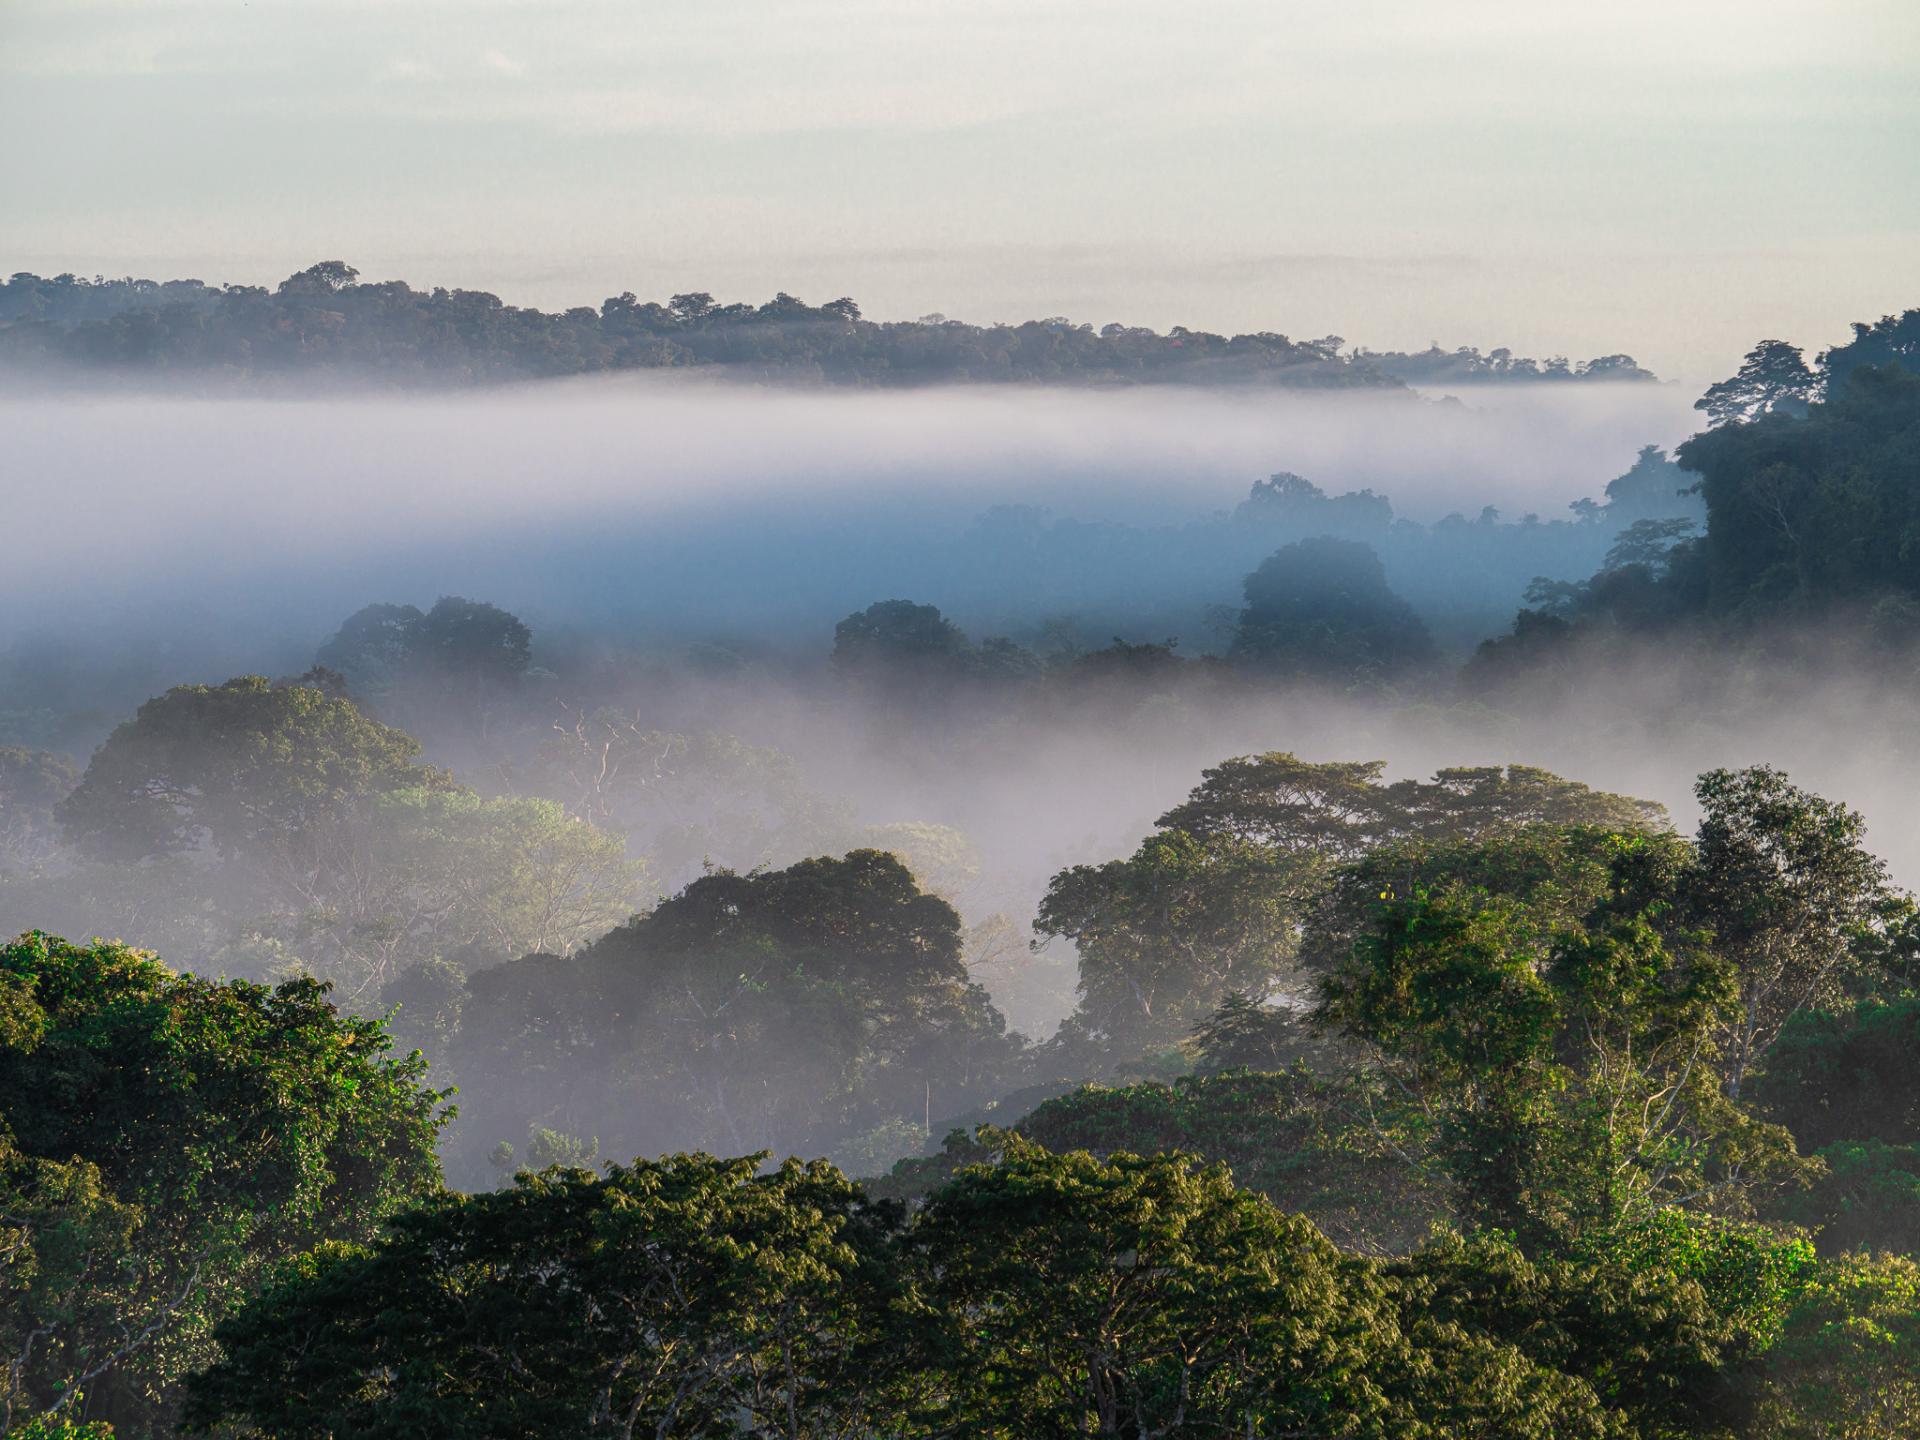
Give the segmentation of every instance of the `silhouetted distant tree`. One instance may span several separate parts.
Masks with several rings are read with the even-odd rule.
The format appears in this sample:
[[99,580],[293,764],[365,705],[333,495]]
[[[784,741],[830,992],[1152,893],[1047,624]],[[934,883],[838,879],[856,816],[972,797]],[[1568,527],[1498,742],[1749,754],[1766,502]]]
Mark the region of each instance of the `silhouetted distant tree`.
[[1238,662],[1271,672],[1338,683],[1391,679],[1431,662],[1436,653],[1430,635],[1414,610],[1388,587],[1381,562],[1370,545],[1320,536],[1285,546],[1267,559],[1245,581],[1246,606],[1241,613],[1231,653]]
[[1771,413],[1803,414],[1815,393],[1816,381],[1799,348],[1781,340],[1765,340],[1748,352],[1737,374],[1711,386],[1694,407],[1706,413],[1712,426],[1752,420]]

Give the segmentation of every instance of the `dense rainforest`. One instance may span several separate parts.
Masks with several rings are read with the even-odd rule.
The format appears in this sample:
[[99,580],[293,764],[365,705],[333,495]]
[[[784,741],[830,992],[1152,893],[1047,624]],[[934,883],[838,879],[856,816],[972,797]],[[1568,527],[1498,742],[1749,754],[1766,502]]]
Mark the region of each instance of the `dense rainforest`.
[[263,380],[326,377],[380,384],[448,384],[576,375],[606,371],[701,369],[769,380],[888,387],[980,382],[1241,384],[1323,388],[1510,382],[1651,381],[1652,375],[1622,353],[1571,364],[1562,356],[1540,361],[1500,348],[1484,355],[1473,347],[1408,353],[1346,350],[1339,335],[1299,341],[1269,331],[1228,337],[1176,326],[1166,334],[1114,322],[1098,330],[1057,317],[1013,325],[978,326],[931,314],[914,321],[873,322],[847,297],[813,307],[783,292],[761,306],[719,302],[705,291],[679,294],[662,304],[627,293],[557,314],[508,305],[489,292],[440,288],[418,292],[403,282],[361,283],[355,267],[329,260],[300,271],[275,287],[17,274],[0,284],[0,364],[40,374],[61,363],[149,377]]
[[[545,631],[482,599],[372,599],[281,675],[178,676],[133,696],[41,647],[0,656],[0,1038],[0,1434],[138,1440],[172,1437],[1336,1437],[1340,1440],[1899,1440],[1920,1426],[1920,907],[1902,881],[1907,836],[1751,747],[1728,710],[1805,712],[1842,686],[1907,715],[1920,687],[1920,310],[1815,358],[1770,341],[1700,401],[1707,428],[1668,455],[1654,446],[1569,521],[1409,523],[1381,496],[1276,473],[1234,514],[1181,533],[1226,591],[1208,637],[1051,625],[972,635],[926,600],[881,594],[787,660]],[[850,306],[732,314],[701,296],[550,317],[315,269],[275,293],[13,279],[0,349],[145,366],[299,370],[340,360],[473,378],[732,361],[870,385],[924,378],[1272,378],[1374,386],[1520,362],[1356,355],[1269,338],[1172,337],[1034,328],[873,327]],[[1525,603],[1478,631],[1432,595],[1498,567]],[[1676,790],[1622,785],[1623,751],[1723,751]],[[1842,743],[1871,751],[1879,791],[1911,792],[1905,752],[1856,716]],[[1056,541],[1153,560],[1171,532],[1117,526]],[[983,527],[1010,551],[1072,524],[1004,513]],[[1430,591],[1403,581],[1412,553],[1438,558]]]

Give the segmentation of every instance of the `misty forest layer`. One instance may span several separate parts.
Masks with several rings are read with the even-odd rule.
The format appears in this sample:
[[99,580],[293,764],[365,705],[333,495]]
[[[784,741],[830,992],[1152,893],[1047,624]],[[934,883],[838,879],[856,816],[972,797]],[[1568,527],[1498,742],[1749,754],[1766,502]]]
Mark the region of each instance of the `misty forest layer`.
[[[612,620],[546,629],[483,599],[373,596],[291,664],[215,678],[27,637],[1,656],[0,1127],[0,1432],[37,1437],[1075,1437],[1332,1436],[1347,1440],[1898,1440],[1920,1432],[1920,929],[1908,819],[1920,792],[1904,721],[1920,696],[1920,309],[1815,358],[1769,340],[1699,402],[1708,427],[1668,453],[1651,443],[1570,519],[1407,521],[1384,496],[1275,473],[1232,514],[1160,529],[995,510],[966,532],[962,566],[984,593],[1029,591],[1005,630],[969,632],[924,597],[881,592],[798,648],[639,643]],[[368,285],[325,265],[267,291],[13,278],[0,343],[13,358],[177,371],[489,377],[712,363],[873,386],[936,379],[1260,379],[1346,387],[1515,378],[1511,357],[1341,355],[1341,344],[1037,326],[871,325],[852,305],[715,307],[705,295],[544,317],[479,296]],[[1240,603],[1199,604],[1194,575]]]

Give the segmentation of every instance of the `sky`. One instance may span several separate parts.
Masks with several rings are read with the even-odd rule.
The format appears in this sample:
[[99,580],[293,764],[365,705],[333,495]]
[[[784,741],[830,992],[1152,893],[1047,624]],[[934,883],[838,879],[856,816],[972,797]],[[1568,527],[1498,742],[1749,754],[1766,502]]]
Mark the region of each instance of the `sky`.
[[1847,323],[1920,304],[1920,3],[1881,0],[929,0],[0,0],[0,269],[269,283],[320,258],[346,259],[370,278],[479,288],[548,308],[704,288],[726,299],[853,296],[876,319],[942,314],[978,322],[1043,318],[1344,337],[1377,348],[1469,344],[1580,358],[1623,350],[1683,382],[1727,374],[1751,342],[1776,335],[1816,348],[1846,338]]

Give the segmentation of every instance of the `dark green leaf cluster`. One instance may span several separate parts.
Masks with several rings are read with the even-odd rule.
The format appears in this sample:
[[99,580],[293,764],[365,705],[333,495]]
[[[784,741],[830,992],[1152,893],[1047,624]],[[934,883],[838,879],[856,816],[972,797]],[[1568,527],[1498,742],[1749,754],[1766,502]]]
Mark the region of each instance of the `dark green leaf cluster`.
[[1722,1434],[1749,1336],[1693,1283],[1600,1260],[1533,1262],[1499,1241],[1446,1241],[1390,1266],[1344,1254],[1310,1225],[1181,1156],[1062,1154],[1007,1136],[991,1162],[963,1168],[913,1212],[868,1202],[829,1167],[679,1156],[611,1168],[604,1178],[565,1169],[522,1175],[510,1191],[441,1199],[404,1217],[373,1245],[316,1250],[220,1331],[225,1354],[194,1385],[197,1426],[236,1424],[261,1437],[623,1435],[1115,1437],[1220,1435],[1628,1440]]
[[326,1239],[370,1239],[386,1216],[440,1188],[434,1149],[447,1097],[422,1085],[424,1060],[394,1058],[380,1023],[339,1014],[318,982],[300,978],[273,988],[176,974],[142,951],[103,941],[84,946],[32,932],[0,948],[0,1405],[21,1423],[34,1414],[105,1419],[134,1437],[171,1415],[185,1371],[211,1357],[210,1331],[280,1261]]

